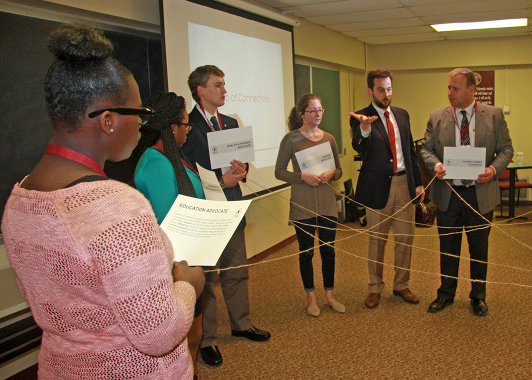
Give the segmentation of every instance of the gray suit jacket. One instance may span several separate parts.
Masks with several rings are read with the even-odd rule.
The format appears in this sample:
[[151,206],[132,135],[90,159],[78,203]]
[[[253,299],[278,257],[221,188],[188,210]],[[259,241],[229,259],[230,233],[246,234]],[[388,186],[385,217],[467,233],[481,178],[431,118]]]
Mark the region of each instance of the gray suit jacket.
[[[497,177],[501,175],[513,157],[513,151],[512,143],[503,113],[500,108],[478,103],[475,115],[475,147],[486,147],[486,165],[495,167]],[[436,164],[443,162],[443,152],[445,146],[456,146],[455,131],[456,126],[453,115],[451,105],[434,111],[430,115],[421,150],[420,156],[428,170],[433,174]],[[494,209],[500,202],[500,196],[497,178],[494,177],[492,181],[476,185],[476,194],[480,213],[484,214]],[[431,199],[441,212],[447,210],[452,190],[443,180],[435,179],[431,186]],[[451,186],[453,181],[448,181]]]

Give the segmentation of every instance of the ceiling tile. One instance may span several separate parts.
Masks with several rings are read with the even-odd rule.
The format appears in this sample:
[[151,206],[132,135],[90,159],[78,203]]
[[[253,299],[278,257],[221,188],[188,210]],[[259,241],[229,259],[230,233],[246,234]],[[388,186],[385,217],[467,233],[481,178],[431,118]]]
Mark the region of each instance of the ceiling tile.
[[[449,6],[453,6],[460,7],[463,3],[480,2],[483,0],[400,0],[405,6],[410,7],[433,5],[446,4]],[[505,0],[500,0],[499,3],[501,3]],[[528,0],[523,0],[526,1]]]
[[415,14],[419,16],[435,16],[442,15],[465,14],[473,14],[480,11],[484,13],[489,12],[503,10],[518,10],[520,9],[527,12],[527,0],[482,0],[484,1],[466,2],[460,3],[459,6],[449,6],[449,4],[436,4],[410,7],[410,10]]
[[411,34],[432,33],[437,33],[434,29],[429,26],[417,26],[419,27],[396,28],[375,29],[369,30],[362,30],[347,32],[345,34],[358,39],[362,37],[380,36],[403,35]]
[[403,43],[416,42],[439,41],[444,39],[436,34],[428,33],[421,34],[406,35],[390,36],[385,36],[365,37],[358,39],[361,41],[370,44],[384,44]]
[[409,18],[398,19],[392,20],[387,20],[384,22],[378,20],[367,22],[360,22],[340,24],[330,25],[326,26],[333,30],[344,32],[361,30],[372,29],[390,28],[411,27],[418,26],[427,25],[424,21],[419,18],[415,17],[411,17]]
[[[358,12],[377,11],[387,10],[399,8],[405,8],[398,0],[374,0],[370,2],[363,0],[347,0],[345,1],[323,2],[321,3],[291,7],[290,10],[294,10],[297,12],[297,16],[305,18],[308,17],[341,14]],[[283,8],[283,10],[287,10],[289,8]]]
[[260,0],[258,2],[280,10],[285,9],[291,9],[298,6],[323,3],[331,2],[335,2],[339,0],[329,0],[331,1],[325,0]]
[[469,31],[440,34],[430,29],[430,24],[461,22],[469,22],[528,17],[531,0],[243,0],[262,3],[281,10],[295,10],[298,17],[323,26],[370,44],[397,43],[465,38],[477,38],[528,34],[532,34],[531,27],[502,29],[492,29],[485,31]]
[[413,17],[412,13],[407,8],[394,9],[377,11],[373,11],[349,13],[343,13],[336,15],[331,15],[308,17],[305,19],[323,25],[342,23],[382,20],[395,19]]

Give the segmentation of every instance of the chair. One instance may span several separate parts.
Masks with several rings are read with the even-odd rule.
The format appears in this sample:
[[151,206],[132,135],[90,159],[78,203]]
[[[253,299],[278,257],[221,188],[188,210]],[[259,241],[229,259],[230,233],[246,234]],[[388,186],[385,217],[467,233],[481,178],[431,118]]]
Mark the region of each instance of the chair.
[[344,181],[345,196],[346,216],[346,220],[352,222],[356,220],[357,207],[355,202],[353,201],[354,197],[353,185],[352,184],[352,179],[347,179],[349,180]]
[[344,185],[346,200],[345,198],[346,208],[346,220],[353,222],[358,221],[361,225],[363,227],[367,225],[367,219],[365,209],[363,206],[359,206],[353,201],[354,197],[354,190],[352,182],[352,179],[347,179],[349,180],[344,181]]
[[[506,169],[498,179],[499,181],[499,186],[501,197],[500,212],[502,216],[502,190],[509,190],[510,186],[510,169]],[[532,190],[532,183],[524,182],[518,182],[517,172],[515,175],[515,187],[518,195],[516,203],[516,209],[519,205],[520,189],[524,189],[531,188]],[[501,182],[501,180],[504,181],[506,182]]]

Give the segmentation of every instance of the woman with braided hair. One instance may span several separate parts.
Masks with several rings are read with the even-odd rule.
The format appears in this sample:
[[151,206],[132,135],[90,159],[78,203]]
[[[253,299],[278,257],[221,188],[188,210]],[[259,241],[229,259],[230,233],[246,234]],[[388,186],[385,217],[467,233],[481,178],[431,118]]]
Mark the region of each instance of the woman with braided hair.
[[151,203],[159,223],[162,223],[178,194],[204,199],[205,197],[199,176],[187,161],[181,149],[192,126],[188,124],[188,117],[184,98],[172,92],[155,94],[145,102],[145,106],[155,110],[156,114],[141,128],[142,136],[134,153],[136,157],[140,157],[136,166],[134,178],[136,188],[143,193]]
[[[142,136],[132,158],[134,163],[138,160],[134,176],[135,186],[150,202],[157,218],[161,224],[179,194],[204,199],[205,197],[199,176],[187,161],[181,149],[186,141],[187,135],[192,127],[188,122],[188,115],[184,98],[172,92],[155,94],[145,102],[145,106],[153,109],[155,113],[141,129]],[[196,304],[193,323],[188,336],[188,342],[194,365],[196,369],[196,358],[202,334],[202,297],[200,296]]]

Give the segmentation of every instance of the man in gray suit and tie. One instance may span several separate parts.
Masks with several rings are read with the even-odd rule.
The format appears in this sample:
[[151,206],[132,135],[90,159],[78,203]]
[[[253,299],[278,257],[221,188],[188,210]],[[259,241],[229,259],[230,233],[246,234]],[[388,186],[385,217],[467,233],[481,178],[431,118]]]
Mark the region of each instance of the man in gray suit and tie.
[[[448,92],[450,106],[433,111],[428,122],[420,155],[427,168],[438,177],[431,186],[431,198],[437,207],[437,221],[440,238],[441,285],[437,292],[437,298],[429,305],[428,312],[436,313],[453,304],[456,290],[463,228],[466,232],[471,260],[470,269],[472,282],[470,296],[473,313],[478,316],[487,315],[486,290],[489,226],[493,218],[493,210],[500,202],[500,197],[497,177],[501,175],[513,157],[512,143],[502,109],[480,103],[475,100],[476,81],[474,73],[466,68],[457,68],[449,73]],[[472,180],[445,179],[444,150],[445,146],[450,147],[464,146],[464,149],[482,147],[486,148],[485,165],[484,173]],[[487,228],[477,228],[483,224]]]

